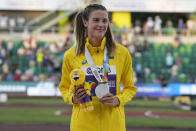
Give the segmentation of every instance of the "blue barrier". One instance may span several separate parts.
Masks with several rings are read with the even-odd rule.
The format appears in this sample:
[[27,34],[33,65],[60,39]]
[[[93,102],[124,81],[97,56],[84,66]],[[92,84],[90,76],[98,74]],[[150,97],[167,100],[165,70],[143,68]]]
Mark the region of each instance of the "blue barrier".
[[[196,84],[169,84],[165,87],[162,87],[161,84],[148,84],[138,83],[134,85],[138,88],[136,95],[136,97],[155,97],[157,98],[162,96],[169,97],[185,95],[192,96],[192,95],[196,95]],[[0,85],[0,93],[27,93],[27,95],[41,95],[39,96],[48,95],[55,95],[57,87],[56,88],[53,82],[38,82],[40,83],[32,82],[1,82]],[[123,85],[121,83],[120,88],[121,86],[121,90],[123,89]],[[60,94],[61,93],[57,94],[60,95]]]
[[196,84],[169,84],[165,87],[162,87],[161,84],[135,84],[135,85],[138,89],[137,94],[136,92],[136,97],[159,97],[164,96],[169,97],[176,96],[187,95],[191,96],[192,95],[196,95]]

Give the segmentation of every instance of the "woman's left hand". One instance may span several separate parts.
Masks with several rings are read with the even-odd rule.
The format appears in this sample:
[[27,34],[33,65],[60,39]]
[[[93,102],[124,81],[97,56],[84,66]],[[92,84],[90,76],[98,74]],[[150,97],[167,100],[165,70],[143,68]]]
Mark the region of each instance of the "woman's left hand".
[[103,105],[112,106],[118,106],[120,103],[119,99],[112,94],[110,93],[107,94],[100,99],[101,103],[105,104]]

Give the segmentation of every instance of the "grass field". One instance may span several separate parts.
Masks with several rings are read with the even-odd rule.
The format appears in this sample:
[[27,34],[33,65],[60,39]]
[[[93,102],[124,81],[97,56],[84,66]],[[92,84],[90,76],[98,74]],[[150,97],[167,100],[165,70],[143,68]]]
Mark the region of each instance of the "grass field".
[[[29,99],[9,99],[7,103],[5,104],[0,104],[0,123],[55,123],[53,124],[60,123],[65,123],[69,124],[70,122],[70,115],[55,115],[55,112],[60,110],[61,111],[70,111],[72,107],[65,104],[62,99],[52,98],[54,99],[44,99],[33,98]],[[141,117],[131,116],[126,116],[126,122],[127,126],[153,127],[177,128],[196,128],[196,118],[179,118],[163,117],[157,118],[149,117],[145,117],[139,116]],[[125,108],[125,111],[130,111],[134,112],[135,111],[143,111],[143,112],[147,111],[158,112],[166,112],[189,113],[196,113],[196,111],[185,111],[174,107],[172,101],[168,101],[148,100],[134,99],[133,101],[129,102]],[[26,105],[24,104],[30,104],[30,106],[23,106],[21,105]],[[196,105],[196,101],[191,102],[195,105]],[[15,107],[18,103],[20,105],[16,107]],[[34,105],[42,105],[41,107]],[[7,107],[1,105],[8,105]],[[50,105],[48,106],[43,106],[45,105]],[[13,107],[11,106],[14,105]]]

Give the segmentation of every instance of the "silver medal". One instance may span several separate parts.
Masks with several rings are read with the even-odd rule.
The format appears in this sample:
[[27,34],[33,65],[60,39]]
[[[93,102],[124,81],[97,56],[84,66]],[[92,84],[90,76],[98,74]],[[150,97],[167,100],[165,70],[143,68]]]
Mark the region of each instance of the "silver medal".
[[99,98],[101,98],[108,93],[109,93],[109,88],[108,83],[103,83],[105,84],[100,84],[96,87],[95,92],[96,96]]

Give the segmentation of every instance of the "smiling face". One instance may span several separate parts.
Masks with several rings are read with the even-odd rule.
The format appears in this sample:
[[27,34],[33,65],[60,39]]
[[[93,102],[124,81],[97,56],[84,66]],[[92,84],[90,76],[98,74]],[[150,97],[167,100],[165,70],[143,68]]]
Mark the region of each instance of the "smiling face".
[[76,81],[80,78],[79,73],[80,72],[74,72],[72,79]]
[[108,27],[109,22],[108,17],[108,13],[106,11],[102,10],[96,10],[92,12],[91,11],[88,21],[84,20],[83,21],[85,27],[87,28],[88,32],[88,37],[91,38],[102,39],[104,37]]
[[78,85],[76,86],[83,84],[83,83],[85,80],[85,73],[80,69],[75,69],[71,71],[70,75],[71,83],[74,85]]

